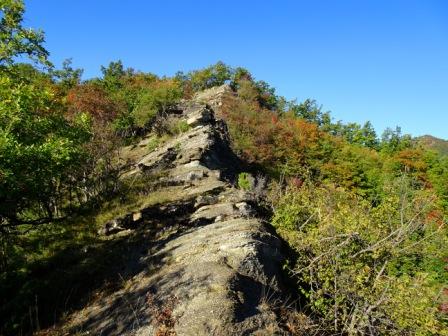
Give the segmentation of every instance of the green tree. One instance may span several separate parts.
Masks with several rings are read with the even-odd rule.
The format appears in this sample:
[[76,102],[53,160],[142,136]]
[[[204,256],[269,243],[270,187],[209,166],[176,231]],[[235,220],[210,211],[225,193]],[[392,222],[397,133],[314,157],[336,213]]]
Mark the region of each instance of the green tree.
[[227,81],[232,79],[233,70],[223,62],[219,61],[214,65],[208,67],[201,70],[193,71],[188,74],[188,77],[191,83],[192,87],[194,91],[199,91],[216,86],[223,85]]
[[360,138],[359,143],[366,147],[372,148],[373,149],[377,149],[379,145],[379,141],[377,137],[376,133],[370,121],[367,121],[363,126],[360,131]]
[[52,92],[27,84],[15,85],[11,79],[5,77],[0,79],[0,223],[5,227],[9,227],[27,223],[34,224],[53,221],[57,212],[57,200],[61,185],[68,176],[69,169],[73,169],[83,156],[82,145],[89,137],[89,120],[84,117],[78,118],[74,125],[70,125],[57,110]]
[[17,57],[25,56],[34,61],[43,65],[47,66],[51,65],[47,58],[49,54],[47,50],[43,47],[44,39],[44,35],[42,31],[38,31],[31,29],[27,29],[22,26],[23,16],[25,8],[22,0],[0,0],[0,70],[5,70],[7,66],[12,65]]
[[135,108],[132,114],[135,119],[137,126],[142,127],[148,127],[157,115],[164,117],[167,110],[178,102],[182,95],[182,92],[177,82],[170,80],[156,82],[151,88],[142,91]]
[[380,149],[385,152],[390,154],[398,151],[403,149],[411,147],[412,143],[411,140],[411,136],[407,134],[403,135],[400,127],[397,126],[394,130],[390,128],[386,128],[381,137]]
[[80,84],[83,71],[82,69],[76,69],[72,67],[72,58],[63,61],[62,68],[61,70],[53,70],[52,73],[53,77],[57,80],[61,87],[66,91]]
[[448,158],[445,156],[433,151],[425,152],[425,160],[428,166],[428,178],[432,186],[436,192],[438,196],[438,201],[447,213],[448,209]]
[[[15,60],[24,56],[44,66],[50,65],[47,59],[48,53],[42,45],[44,38],[43,33],[22,27],[24,5],[22,1],[10,0],[1,0],[0,5],[1,14],[0,27],[0,98],[0,230],[6,232],[21,224],[35,224],[53,221],[58,213],[58,197],[64,181],[68,177],[69,167],[73,168],[82,156],[82,145],[89,137],[88,126],[90,121],[82,116],[70,124],[63,118],[60,105],[53,93],[50,83],[42,80],[50,78],[48,74],[42,74],[28,65],[14,64]],[[29,74],[32,78],[26,78]]]
[[16,63],[8,66],[8,73],[6,76],[18,83],[33,84],[37,86],[47,87],[52,85],[53,81],[52,77],[49,73],[41,71],[35,68],[32,64],[26,63]]
[[355,144],[374,149],[378,149],[379,143],[376,133],[370,121],[368,121],[362,126],[357,123],[340,124],[340,127],[337,135],[340,135],[346,139],[350,144]]
[[306,100],[299,104],[292,102],[289,109],[296,117],[304,119],[310,122],[318,124],[320,127],[324,127],[329,124],[331,120],[329,112],[322,112],[322,106],[319,106],[315,100],[310,99],[306,99]]
[[258,91],[258,101],[260,105],[260,106],[270,110],[276,110],[278,107],[278,97],[275,93],[275,88],[271,87],[267,82],[260,80],[255,82],[254,83],[254,84]]
[[253,81],[251,73],[246,69],[241,67],[237,67],[233,72],[233,75],[231,81],[231,86],[236,92],[239,88],[240,86],[240,81]]
[[126,72],[123,65],[121,60],[115,62],[111,61],[107,67],[101,66],[101,71],[103,75],[101,82],[106,90],[110,93],[116,92],[123,87],[121,79],[126,75]]

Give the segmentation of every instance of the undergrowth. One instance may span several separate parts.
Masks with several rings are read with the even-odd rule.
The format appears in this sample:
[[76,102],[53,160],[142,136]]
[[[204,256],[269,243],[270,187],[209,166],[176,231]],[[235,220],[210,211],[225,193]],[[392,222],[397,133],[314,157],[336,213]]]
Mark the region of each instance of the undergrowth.
[[26,335],[29,330],[36,331],[55,323],[74,309],[81,306],[98,287],[103,291],[113,290],[112,284],[119,282],[114,271],[123,265],[127,259],[132,257],[128,252],[139,239],[132,236],[117,237],[112,240],[100,237],[97,233],[98,228],[109,220],[133,211],[159,203],[179,199],[180,195],[176,187],[151,190],[148,186],[163,175],[159,174],[138,177],[122,181],[120,192],[98,205],[82,211],[75,216],[60,222],[33,228],[24,228],[23,234],[2,238],[9,239],[8,245],[13,248],[10,252],[6,271],[0,274],[0,313],[3,320],[0,335]]

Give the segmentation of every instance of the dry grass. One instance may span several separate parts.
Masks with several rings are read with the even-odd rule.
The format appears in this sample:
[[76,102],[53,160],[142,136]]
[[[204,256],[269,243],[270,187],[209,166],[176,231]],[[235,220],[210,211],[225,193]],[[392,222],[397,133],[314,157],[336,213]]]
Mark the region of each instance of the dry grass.
[[315,326],[313,323],[312,319],[297,309],[295,301],[279,297],[278,293],[272,289],[272,283],[268,286],[263,287],[262,295],[259,305],[259,309],[262,311],[271,311],[275,313],[277,322],[276,324],[270,324],[266,326],[264,330],[259,331],[256,335],[274,335],[279,332],[279,328],[284,331],[285,331],[294,336],[300,336],[317,335]]
[[178,299],[174,296],[163,302],[158,301],[152,293],[148,293],[147,298],[147,302],[150,314],[153,318],[157,328],[155,332],[155,336],[175,336],[174,326],[176,322],[176,318],[173,316],[173,312],[174,308],[178,301]]

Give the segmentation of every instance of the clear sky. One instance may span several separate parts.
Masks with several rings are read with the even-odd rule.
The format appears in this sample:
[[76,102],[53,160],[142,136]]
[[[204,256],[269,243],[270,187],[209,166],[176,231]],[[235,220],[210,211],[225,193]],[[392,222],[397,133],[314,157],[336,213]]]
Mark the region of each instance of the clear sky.
[[52,61],[59,67],[64,59],[73,57],[73,64],[84,69],[85,79],[100,75],[100,66],[121,58],[125,66],[162,75],[172,75],[178,70],[186,71],[207,66],[221,60],[232,66],[242,66],[248,68],[256,78],[265,80],[277,89],[277,93],[291,99],[315,98],[326,109],[331,111],[335,120],[363,122],[370,120],[380,134],[385,127],[401,125],[403,132],[416,136],[428,133],[448,140],[448,0],[334,0],[258,1],[128,0],[26,0],[25,26],[44,29]]

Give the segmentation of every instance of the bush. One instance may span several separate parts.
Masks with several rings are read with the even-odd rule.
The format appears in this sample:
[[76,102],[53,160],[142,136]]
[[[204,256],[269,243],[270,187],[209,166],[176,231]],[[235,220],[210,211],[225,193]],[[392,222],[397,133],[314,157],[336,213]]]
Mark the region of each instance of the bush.
[[181,120],[175,119],[171,121],[168,126],[168,132],[173,135],[176,135],[181,134],[186,132],[191,128],[185,120]]
[[149,151],[153,151],[163,144],[170,138],[169,136],[165,134],[166,135],[158,136],[156,135],[152,136],[147,145],[148,152]]
[[353,194],[331,186],[321,187],[303,185],[300,189],[291,189],[277,202],[273,222],[278,232],[297,251],[297,259],[291,267],[291,271],[297,279],[298,289],[307,303],[307,308],[317,319],[321,328],[331,333],[351,334],[400,335],[448,335],[448,330],[438,310],[437,297],[447,279],[442,267],[435,269],[433,260],[443,260],[447,252],[442,248],[447,244],[446,230],[427,216],[434,210],[431,196],[423,192],[410,190],[407,179],[398,179],[387,190],[388,197],[376,207],[372,207],[368,202]]
[[127,138],[132,136],[136,134],[138,129],[135,127],[136,123],[133,115],[132,114],[124,113],[117,117],[114,121],[112,125],[112,128],[116,131],[118,135],[124,138]]
[[233,70],[222,62],[217,62],[216,64],[200,70],[190,72],[187,76],[189,80],[194,91],[199,91],[213,87],[223,85],[227,81],[231,79],[233,74]]
[[36,224],[46,221],[51,221],[59,216],[67,190],[65,187],[70,184],[72,172],[78,170],[88,155],[85,151],[84,145],[90,138],[90,119],[85,115],[80,115],[75,118],[72,123],[67,122],[54,106],[58,105],[49,89],[30,85],[15,85],[10,79],[3,77],[0,82],[0,232],[9,231],[8,226],[14,226],[25,223]]
[[243,172],[238,175],[238,188],[242,189],[247,191],[252,189],[253,187],[253,180],[252,176],[248,173],[247,172]]
[[68,110],[68,115],[70,119],[80,113],[89,113],[96,122],[103,124],[113,121],[116,117],[123,107],[119,105],[110,98],[107,93],[100,85],[93,83],[86,83],[88,84],[79,85],[73,88],[69,91],[67,96]]
[[167,111],[167,110],[178,102],[182,95],[181,89],[175,81],[166,80],[164,81],[160,81],[156,83],[150,88],[146,89],[141,93],[137,103],[132,113],[135,119],[137,126],[142,127],[148,127],[150,124],[158,114],[164,115]]
[[288,167],[287,175],[293,175],[301,174],[304,167],[309,167],[316,161],[322,158],[324,151],[323,145],[326,138],[316,125],[294,117],[280,115],[272,111],[263,108],[254,100],[254,93],[243,85],[242,90],[248,89],[244,94],[244,100],[230,96],[226,97],[219,112],[228,124],[234,150],[243,159],[251,163],[256,163],[264,167],[266,171],[278,174],[285,171],[284,166]]

